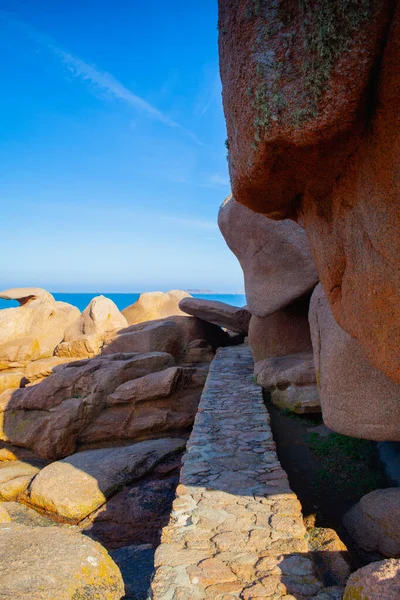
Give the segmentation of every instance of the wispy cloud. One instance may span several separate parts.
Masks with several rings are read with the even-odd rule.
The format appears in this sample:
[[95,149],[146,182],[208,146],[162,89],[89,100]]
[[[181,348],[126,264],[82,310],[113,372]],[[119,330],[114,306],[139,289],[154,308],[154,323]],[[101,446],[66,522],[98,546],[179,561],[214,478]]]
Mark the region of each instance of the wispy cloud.
[[95,89],[100,90],[104,92],[118,100],[122,101],[138,111],[145,114],[150,118],[172,128],[177,128],[181,130],[198,144],[203,145],[201,141],[189,130],[166,115],[143,98],[135,94],[115,78],[112,74],[100,70],[70,53],[65,51],[57,46],[49,36],[43,34],[28,24],[12,17],[3,11],[0,11],[0,18],[9,24],[13,25],[33,41],[45,48],[60,60],[72,75],[80,79],[88,84]]
[[230,181],[228,176],[227,175],[223,175],[219,173],[214,173],[216,174],[211,175],[209,179],[209,184],[211,185],[224,186],[228,186],[230,185]]

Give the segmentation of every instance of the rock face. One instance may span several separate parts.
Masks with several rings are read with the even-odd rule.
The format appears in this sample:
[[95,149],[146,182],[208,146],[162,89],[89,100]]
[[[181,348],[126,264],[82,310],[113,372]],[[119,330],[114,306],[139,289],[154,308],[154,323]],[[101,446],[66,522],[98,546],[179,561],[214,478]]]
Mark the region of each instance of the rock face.
[[196,366],[173,367],[138,378],[121,385],[112,394],[107,397],[107,404],[105,408],[82,432],[79,437],[80,443],[86,445],[101,444],[119,441],[138,440],[157,437],[164,435],[188,433],[193,424],[201,394],[207,375],[208,367]]
[[78,522],[103,505],[109,496],[120,490],[123,486],[131,483],[149,471],[159,462],[168,456],[184,449],[186,440],[169,438],[142,442],[129,446],[84,451],[73,455],[61,461],[55,462],[44,468],[35,478],[26,494],[27,501],[35,506],[74,522]]
[[23,379],[23,384],[32,383],[37,383],[43,379],[47,377],[53,372],[55,368],[63,364],[67,363],[72,362],[77,359],[62,357],[55,356],[31,362],[25,367]]
[[106,354],[137,352],[141,353],[154,352],[166,352],[176,357],[180,356],[182,345],[179,327],[172,321],[165,320],[160,322],[152,322],[140,324],[126,328],[112,341],[104,347],[102,353]]
[[[328,528],[314,527],[307,530],[307,534],[309,549],[312,554],[312,559],[316,568],[318,576],[326,586],[345,586],[351,573],[350,564],[350,556],[348,550],[335,531]],[[328,596],[325,600],[330,600]]]
[[20,307],[0,310],[0,370],[12,367],[24,366],[30,361],[52,356],[55,348],[63,339],[66,328],[79,317],[80,311],[75,307],[63,302],[56,302],[52,295],[40,288],[16,288],[0,292],[0,298],[19,301]]
[[41,468],[46,467],[47,461],[30,459],[25,461],[21,460],[6,462],[0,462],[0,500],[5,501],[12,501],[18,499],[28,486],[33,478],[37,475]]
[[255,362],[272,357],[281,356],[303,352],[311,351],[312,347],[308,317],[309,298],[305,297],[295,302],[283,309],[263,318],[255,316],[251,317],[249,329],[249,342]]
[[172,290],[166,293],[160,292],[148,292],[141,294],[138,300],[133,304],[124,309],[122,313],[127,320],[129,325],[132,325],[152,320],[162,319],[168,317],[176,315],[182,315],[186,314],[179,308],[179,302],[184,298],[191,298],[190,294],[181,290]]
[[233,197],[228,197],[222,205],[218,217],[218,224],[228,246],[238,259],[243,269],[247,302],[251,313],[259,317],[265,317],[287,306],[300,297],[310,293],[318,281],[318,277],[305,232],[299,225],[289,220],[277,222],[257,214],[238,203]]
[[346,586],[343,600],[397,600],[400,596],[400,560],[391,559],[378,562],[374,562],[358,570],[351,575]]
[[388,488],[374,491],[362,497],[360,501],[347,512],[343,519],[343,523],[355,543],[363,552],[375,555],[391,558],[400,558],[400,488]]
[[[101,412],[107,408],[107,396],[114,392],[119,385],[131,380],[174,365],[174,357],[165,353],[151,353],[147,354],[119,354],[79,361],[59,366],[54,373],[37,385],[14,391],[4,392],[0,398],[0,439],[34,450],[43,457],[53,459],[61,458],[72,454],[76,449],[80,435]],[[120,430],[114,430],[114,435],[118,435]]]
[[254,374],[256,382],[269,392],[272,403],[279,408],[286,409],[299,414],[320,412],[321,408],[315,376],[314,363],[312,352],[270,358],[255,363]]
[[128,323],[113,301],[101,295],[93,298],[87,307],[82,313],[79,318],[66,329],[63,341],[56,349],[56,355],[62,357],[72,357],[89,358],[99,354],[102,347],[106,339],[110,339],[119,330],[127,327]]
[[181,454],[177,454],[159,464],[144,481],[140,481],[116,494],[101,507],[80,524],[88,535],[93,536],[108,548],[116,548],[134,544],[150,543],[156,548],[159,542],[162,528],[168,523],[177,485],[179,481],[179,472],[181,465]]
[[258,212],[279,219],[291,217],[301,220],[305,227],[321,281],[327,294],[334,315],[341,327],[358,340],[372,363],[395,381],[400,384],[399,356],[400,344],[400,273],[398,266],[400,227],[398,161],[400,145],[399,122],[399,76],[397,67],[400,57],[400,3],[392,0],[373,0],[360,4],[325,2],[316,11],[310,1],[286,9],[283,2],[254,4],[249,0],[219,0],[220,58],[224,108],[227,121],[230,172],[233,192],[237,201]]
[[186,313],[199,318],[212,324],[220,326],[237,333],[241,333],[247,335],[250,318],[250,312],[245,308],[238,308],[222,302],[203,299],[189,298],[185,298],[179,303],[179,307]]
[[124,597],[124,587],[120,571],[106,551],[101,545],[78,533],[72,532],[66,529],[48,527],[27,527],[5,522],[0,528],[0,565],[1,597],[5,600],[42,600],[46,598],[57,598],[57,600],[70,600],[74,598],[95,598],[99,600],[119,600]]
[[360,344],[352,338],[338,325],[333,316],[321,285],[313,292],[310,308],[310,323],[317,380],[324,422],[329,427],[339,433],[350,436],[375,440],[400,441],[400,387],[386,376],[369,362]]

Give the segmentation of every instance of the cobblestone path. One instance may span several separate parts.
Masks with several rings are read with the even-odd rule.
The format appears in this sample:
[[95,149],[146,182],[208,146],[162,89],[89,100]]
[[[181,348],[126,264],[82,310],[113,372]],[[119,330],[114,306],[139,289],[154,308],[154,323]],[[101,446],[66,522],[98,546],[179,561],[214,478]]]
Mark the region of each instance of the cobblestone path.
[[263,402],[261,389],[252,382],[253,365],[249,347],[244,345],[220,349],[212,364],[187,450],[169,524],[163,531],[161,543],[156,552],[155,561],[156,570],[152,587],[153,600],[266,600],[335,600],[342,596],[336,588],[325,588],[314,575],[313,563],[308,555],[308,545],[299,502],[289,486],[287,477],[278,460],[270,427],[270,418]]

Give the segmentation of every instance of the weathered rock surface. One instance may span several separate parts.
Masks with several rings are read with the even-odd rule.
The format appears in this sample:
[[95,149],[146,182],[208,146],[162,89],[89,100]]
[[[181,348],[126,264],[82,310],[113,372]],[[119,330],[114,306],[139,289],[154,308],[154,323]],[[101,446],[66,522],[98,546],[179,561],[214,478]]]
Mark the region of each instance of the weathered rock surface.
[[0,370],[12,367],[24,366],[30,361],[52,356],[55,348],[63,339],[65,330],[70,324],[79,317],[80,311],[72,305],[62,302],[56,302],[51,294],[40,288],[16,288],[0,292],[0,298],[16,300],[20,303],[19,307],[0,310]]
[[357,341],[349,336],[336,322],[331,312],[327,298],[320,284],[313,293],[310,306],[310,323],[314,354],[315,366],[324,423],[333,430],[344,435],[375,440],[400,441],[400,387],[375,367],[369,363],[363,349]]
[[351,573],[350,562],[351,562],[350,555],[345,545],[339,537],[335,530],[327,528],[314,527],[307,530],[307,537],[310,552],[319,577],[323,582],[325,586],[345,586]]
[[232,190],[237,200],[256,211],[277,218],[295,217],[303,221],[316,262],[319,275],[335,317],[342,328],[358,340],[372,363],[400,384],[399,356],[400,344],[400,273],[398,266],[400,227],[398,162],[400,145],[399,124],[399,76],[397,67],[400,57],[400,3],[389,0],[372,0],[363,4],[324,2],[316,12],[312,2],[300,3],[286,11],[282,3],[257,3],[256,7],[248,0],[237,3],[221,0],[219,21],[221,70],[224,106],[227,122]]
[[5,523],[11,522],[11,518],[7,510],[3,505],[4,504],[0,504],[0,524]]
[[180,327],[172,321],[167,320],[159,322],[152,322],[140,324],[121,330],[120,334],[108,344],[103,347],[102,354],[126,353],[137,352],[141,353],[156,352],[166,352],[175,357],[179,357],[182,350],[182,342],[180,334]]
[[356,545],[365,553],[373,554],[375,559],[381,555],[381,557],[400,558],[400,488],[377,489],[366,495],[344,515],[343,523]]
[[103,547],[99,544],[80,534],[61,528],[27,527],[10,523],[0,524],[0,576],[1,586],[0,597],[5,600],[40,600],[47,599],[68,600],[82,598],[91,598],[99,600],[120,600],[124,595],[124,587],[120,571]]
[[346,586],[343,600],[398,600],[400,597],[400,560],[389,559],[384,561],[374,562],[358,570],[351,575]]
[[62,357],[69,357],[90,358],[95,356],[100,353],[106,339],[109,341],[118,331],[128,326],[128,322],[112,300],[101,295],[92,299],[87,307],[82,313],[79,318],[66,329],[63,341],[56,349],[56,355]]
[[137,301],[123,310],[122,313],[127,320],[129,325],[132,325],[152,320],[163,319],[175,315],[182,315],[186,314],[179,308],[179,302],[184,298],[191,298],[191,295],[184,291],[180,290],[172,290],[166,293],[160,292],[148,292],[142,293]]
[[239,333],[247,334],[251,315],[245,307],[239,308],[222,302],[211,300],[192,298],[184,298],[179,305],[182,310],[186,313],[218,326],[223,327],[234,332]]
[[16,369],[0,370],[0,395],[4,391],[8,389],[15,389],[19,388],[24,378],[24,371],[18,368]]
[[30,459],[29,461],[22,461],[0,462],[0,500],[7,501],[12,501],[17,499],[26,489],[32,480],[42,468],[46,466],[47,462],[43,460]]
[[[89,425],[107,406],[107,397],[120,385],[125,382],[171,366],[176,362],[170,354],[156,352],[147,354],[117,354],[79,361],[59,366],[54,373],[37,385],[23,389],[3,393],[0,398],[0,439],[34,450],[43,457],[53,459],[61,458],[72,454],[76,449],[80,435]],[[120,432],[116,429],[115,436]]]
[[57,366],[68,363],[73,362],[75,358],[53,356],[51,357],[42,359],[29,363],[25,368],[22,382],[25,384],[30,383],[37,383],[51,374]]
[[249,342],[255,362],[271,357],[280,356],[302,352],[311,351],[312,347],[308,317],[309,299],[306,297],[272,314],[262,318],[253,315],[250,320],[249,333]]
[[255,363],[254,374],[256,382],[269,392],[272,403],[279,408],[286,409],[299,414],[320,412],[321,408],[316,381],[313,355],[311,351],[297,354],[269,358]]
[[162,528],[168,523],[177,485],[179,481],[179,473],[182,458],[181,454],[177,454],[160,463],[146,478],[114,495],[107,503],[94,512],[80,524],[87,534],[94,537],[108,548],[115,548],[137,544],[144,544],[149,543],[156,547],[159,542]]
[[185,434],[190,431],[193,424],[201,394],[207,376],[208,366],[190,366],[171,367],[162,371],[156,372],[123,384],[107,397],[107,407],[88,426],[81,434],[79,438],[80,443],[87,446],[109,442],[132,440],[139,440],[167,435]]
[[143,476],[159,462],[170,455],[180,451],[185,447],[186,441],[179,438],[173,439],[161,439],[142,442],[129,446],[91,450],[80,452],[60,461],[54,462],[40,471],[26,492],[26,500],[32,505],[74,522],[78,522],[103,505],[109,497],[117,492],[124,486]]
[[289,220],[277,222],[257,214],[238,203],[233,197],[228,197],[220,208],[218,223],[227,244],[238,259],[243,270],[248,308],[253,315],[264,317],[284,308],[299,298],[310,293],[318,281],[318,277],[305,232],[299,225]]

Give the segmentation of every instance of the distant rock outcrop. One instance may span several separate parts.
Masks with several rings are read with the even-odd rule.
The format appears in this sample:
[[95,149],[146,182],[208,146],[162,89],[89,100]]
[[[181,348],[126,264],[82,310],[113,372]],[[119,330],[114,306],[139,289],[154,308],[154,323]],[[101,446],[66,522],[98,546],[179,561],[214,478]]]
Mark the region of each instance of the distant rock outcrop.
[[10,300],[18,300],[20,307],[4,309],[0,311],[0,371],[14,367],[24,367],[28,362],[52,356],[56,347],[63,340],[65,329],[79,317],[80,311],[75,307],[67,303],[55,301],[54,297],[46,291],[40,288],[15,288],[0,292],[0,298]]
[[119,330],[128,326],[128,322],[119,310],[113,301],[101,295],[93,298],[87,307],[82,313],[79,318],[66,329],[63,341],[56,349],[55,354],[60,357],[67,357],[90,358],[99,354],[106,340],[109,341]]
[[161,319],[171,316],[185,314],[179,307],[179,302],[184,298],[191,298],[190,294],[181,290],[172,290],[166,293],[160,292],[148,292],[142,293],[137,301],[123,310],[122,313],[127,320],[129,325],[132,325],[152,320]]

